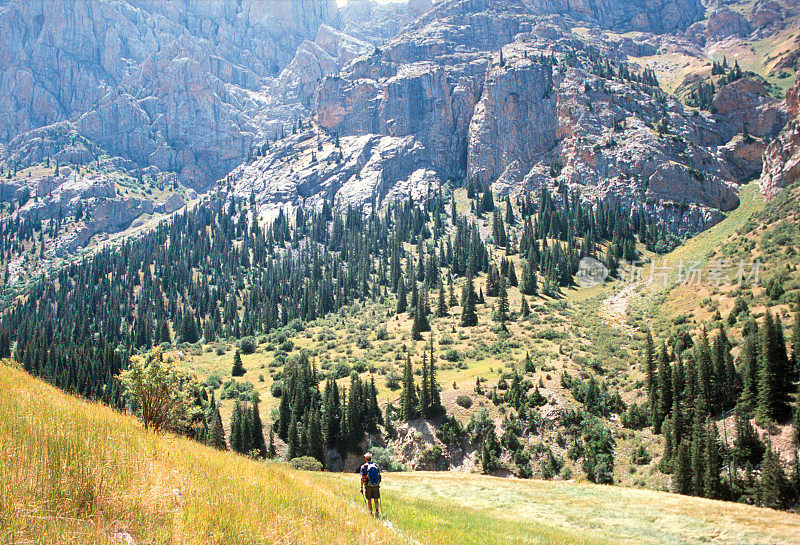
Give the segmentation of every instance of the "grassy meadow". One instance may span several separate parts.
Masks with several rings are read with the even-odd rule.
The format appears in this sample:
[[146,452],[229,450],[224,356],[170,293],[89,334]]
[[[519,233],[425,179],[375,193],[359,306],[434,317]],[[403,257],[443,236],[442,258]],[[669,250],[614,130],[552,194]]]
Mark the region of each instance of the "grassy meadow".
[[374,521],[366,515],[356,475],[300,472],[278,462],[262,463],[231,453],[223,453],[173,435],[147,433],[136,419],[70,396],[7,365],[0,366],[0,543],[192,543],[215,544],[291,543],[534,544],[716,543],[723,544],[790,544],[800,542],[800,515],[643,490],[572,483],[502,479],[455,472],[386,474],[383,490],[385,521]]

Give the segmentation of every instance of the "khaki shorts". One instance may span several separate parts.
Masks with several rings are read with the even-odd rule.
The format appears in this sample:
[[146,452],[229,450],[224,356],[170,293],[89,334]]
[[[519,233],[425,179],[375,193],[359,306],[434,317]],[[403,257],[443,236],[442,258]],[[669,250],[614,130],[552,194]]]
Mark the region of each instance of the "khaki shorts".
[[364,495],[367,500],[374,499],[380,499],[380,485],[373,486],[365,483],[364,488]]

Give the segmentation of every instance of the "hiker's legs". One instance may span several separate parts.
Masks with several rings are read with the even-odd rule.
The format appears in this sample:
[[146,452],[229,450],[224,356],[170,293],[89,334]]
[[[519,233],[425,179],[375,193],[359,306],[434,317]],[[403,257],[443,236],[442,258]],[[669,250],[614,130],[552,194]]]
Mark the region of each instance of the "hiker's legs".
[[380,500],[379,498],[375,498],[374,500],[375,504],[375,512],[376,516],[380,514]]
[[368,507],[370,515],[374,514],[373,513],[373,501],[375,501],[377,504],[377,500],[373,500],[374,499],[370,498],[367,503],[368,503]]

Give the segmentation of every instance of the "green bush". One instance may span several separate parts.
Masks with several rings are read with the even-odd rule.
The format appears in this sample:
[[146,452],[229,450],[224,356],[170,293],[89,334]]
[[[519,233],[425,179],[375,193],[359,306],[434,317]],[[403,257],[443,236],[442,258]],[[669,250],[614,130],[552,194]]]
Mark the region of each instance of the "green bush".
[[310,471],[322,471],[323,466],[321,462],[315,458],[308,456],[304,456],[295,458],[290,461],[291,466],[295,469],[299,470]]
[[443,352],[442,357],[445,361],[455,362],[459,361],[460,355],[457,350],[450,348]]
[[473,402],[472,398],[468,396],[464,395],[459,395],[456,400],[456,403],[460,406],[466,409],[468,409],[472,406]]
[[255,352],[257,345],[255,338],[252,336],[247,336],[242,338],[240,342],[240,349],[243,354],[251,354]]

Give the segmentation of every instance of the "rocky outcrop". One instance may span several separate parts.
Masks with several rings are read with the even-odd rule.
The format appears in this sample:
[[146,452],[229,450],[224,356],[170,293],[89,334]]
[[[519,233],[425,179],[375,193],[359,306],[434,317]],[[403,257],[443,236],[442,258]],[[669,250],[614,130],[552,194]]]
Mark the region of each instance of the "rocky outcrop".
[[[356,58],[339,73],[324,78],[316,88],[311,108],[318,126],[275,143],[267,155],[233,171],[234,193],[243,199],[254,193],[263,213],[272,213],[283,204],[319,205],[324,198],[341,206],[380,204],[388,199],[421,196],[448,180],[472,179],[490,184],[498,194],[528,192],[542,185],[566,184],[588,201],[609,200],[629,208],[641,206],[677,234],[692,233],[711,226],[739,204],[734,183],[753,172],[746,159],[754,154],[738,147],[730,151],[739,160],[735,166],[720,158],[719,151],[737,132],[735,107],[726,112],[731,121],[690,112],[672,97],[656,97],[657,91],[646,86],[601,78],[590,73],[589,50],[600,49],[614,59],[619,48],[606,42],[601,32],[588,37],[573,33],[569,25],[556,17],[534,17],[521,3],[484,0],[459,0],[438,4],[374,53]],[[564,61],[567,51],[576,58],[568,68]],[[550,55],[557,55],[563,61],[553,67]]]
[[799,78],[787,93],[786,102],[790,120],[778,137],[767,146],[763,159],[763,170],[759,183],[762,195],[767,199],[772,199],[785,187],[800,179],[800,80]]
[[737,37],[742,38],[748,35],[752,29],[747,19],[740,13],[722,5],[717,5],[709,10],[705,31],[706,38],[708,42],[715,42],[730,37]]
[[726,136],[730,138],[736,133],[746,132],[752,135],[761,137],[772,138],[778,134],[787,121],[786,108],[771,96],[762,81],[754,78],[746,77],[720,87],[717,91],[712,102],[712,106],[717,115],[726,123],[728,131],[734,131]]
[[298,47],[305,40],[314,38],[321,23],[338,24],[338,13],[332,0],[214,2],[202,0],[177,2],[86,0],[17,0],[0,6],[0,65],[4,77],[0,81],[0,141],[6,142],[37,129],[66,121],[81,134],[116,155],[124,156],[141,164],[179,172],[184,181],[200,188],[223,175],[249,155],[253,144],[266,129],[266,120],[257,116],[264,97],[258,92],[293,58]]
[[340,10],[341,31],[346,34],[374,45],[379,45],[397,35],[401,29],[408,25],[433,6],[432,0],[411,0],[407,2],[385,3],[379,3],[373,0],[349,0]]
[[45,255],[49,258],[60,257],[84,247],[96,235],[106,235],[125,230],[137,221],[155,214],[167,214],[177,211],[185,205],[185,199],[179,193],[168,193],[158,200],[143,194],[119,190],[115,182],[119,175],[106,163],[107,174],[96,172],[81,172],[67,166],[61,167],[57,176],[52,175],[4,180],[0,185],[0,201],[21,203],[19,209],[2,220],[21,219],[58,220],[62,227],[53,241],[49,239]]
[[595,23],[602,27],[618,31],[644,31],[658,33],[672,32],[685,29],[703,16],[704,8],[700,0],[655,0],[651,1],[631,0],[614,1],[576,0],[525,0],[526,6],[534,13],[568,15],[579,20],[587,20]]

